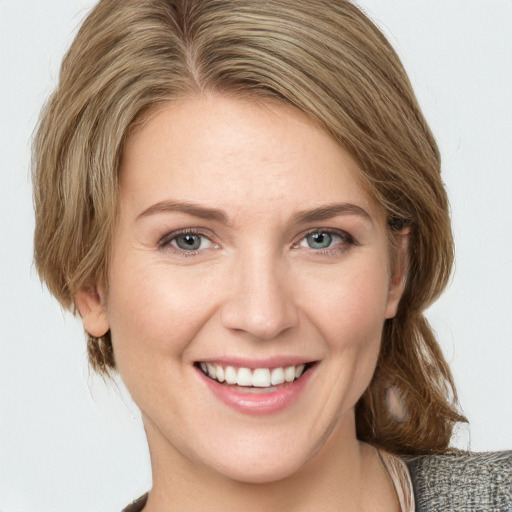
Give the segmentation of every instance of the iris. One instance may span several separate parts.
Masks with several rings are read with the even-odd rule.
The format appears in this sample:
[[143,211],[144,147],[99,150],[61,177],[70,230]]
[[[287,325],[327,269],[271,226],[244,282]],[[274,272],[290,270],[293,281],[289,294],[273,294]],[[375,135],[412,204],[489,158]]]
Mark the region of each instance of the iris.
[[324,249],[328,248],[331,244],[333,239],[332,235],[326,232],[317,232],[315,233],[309,234],[306,238],[308,246],[313,249]]
[[202,237],[198,235],[190,234],[185,234],[178,236],[174,239],[177,246],[179,248],[186,251],[193,250],[197,250],[201,247],[202,241]]

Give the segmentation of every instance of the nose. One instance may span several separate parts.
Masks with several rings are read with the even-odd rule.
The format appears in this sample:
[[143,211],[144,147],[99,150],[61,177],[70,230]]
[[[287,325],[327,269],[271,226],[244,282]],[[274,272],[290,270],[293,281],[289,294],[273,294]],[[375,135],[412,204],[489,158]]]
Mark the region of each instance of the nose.
[[227,284],[227,298],[222,306],[221,317],[224,327],[245,333],[256,339],[265,340],[273,339],[297,324],[298,318],[297,311],[293,298],[292,288],[288,270],[285,263],[266,257],[251,256],[243,258],[239,258]]

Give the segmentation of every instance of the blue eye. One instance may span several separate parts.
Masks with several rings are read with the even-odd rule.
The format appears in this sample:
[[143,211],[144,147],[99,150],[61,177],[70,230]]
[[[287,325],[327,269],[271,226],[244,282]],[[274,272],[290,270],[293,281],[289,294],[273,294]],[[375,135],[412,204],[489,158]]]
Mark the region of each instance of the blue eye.
[[347,233],[342,231],[330,231],[316,230],[306,234],[296,246],[317,251],[321,253],[325,253],[342,251],[348,249],[349,246],[355,243],[351,236]]
[[200,249],[204,239],[200,235],[189,233],[174,237],[171,243],[181,250],[188,251],[195,251]]
[[188,230],[169,233],[162,237],[158,243],[158,247],[163,250],[170,249],[177,253],[188,255],[192,255],[200,251],[212,248],[217,248],[218,246],[213,243],[210,238],[201,233]]
[[308,246],[313,249],[327,249],[332,244],[333,240],[333,235],[329,233],[325,232],[315,232],[317,233],[312,233],[306,236],[306,242]]

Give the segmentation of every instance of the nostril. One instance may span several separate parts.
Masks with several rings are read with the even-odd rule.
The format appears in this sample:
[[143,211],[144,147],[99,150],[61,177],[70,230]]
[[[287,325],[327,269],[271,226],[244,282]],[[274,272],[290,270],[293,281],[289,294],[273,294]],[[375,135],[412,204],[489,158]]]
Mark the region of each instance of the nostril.
[[257,339],[266,340],[273,339],[286,330],[296,325],[298,317],[293,297],[288,289],[287,283],[286,268],[282,268],[280,261],[275,261],[273,255],[258,249],[251,248],[239,255],[237,266],[232,275],[232,281],[226,288],[225,302],[221,305],[221,319],[224,326],[230,330],[243,331]]

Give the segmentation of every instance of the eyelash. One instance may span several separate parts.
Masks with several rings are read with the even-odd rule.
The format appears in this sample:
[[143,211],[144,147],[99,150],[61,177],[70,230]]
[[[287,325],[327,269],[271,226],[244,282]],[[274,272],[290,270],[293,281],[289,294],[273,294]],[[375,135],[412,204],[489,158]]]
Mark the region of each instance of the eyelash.
[[[351,235],[345,231],[340,230],[315,228],[308,231],[302,234],[297,242],[292,245],[292,249],[301,249],[301,244],[309,236],[315,234],[321,234],[338,237],[340,238],[341,242],[332,247],[328,247],[324,249],[317,249],[309,248],[316,254],[321,255],[334,256],[347,251],[349,246],[357,245],[357,243]],[[199,254],[205,249],[191,250],[182,250],[171,243],[180,235],[191,235],[205,238],[211,242],[216,249],[221,247],[212,240],[212,235],[200,230],[192,228],[187,228],[168,233],[161,238],[157,244],[158,249],[163,250],[171,250],[173,253],[187,257],[194,256]]]

